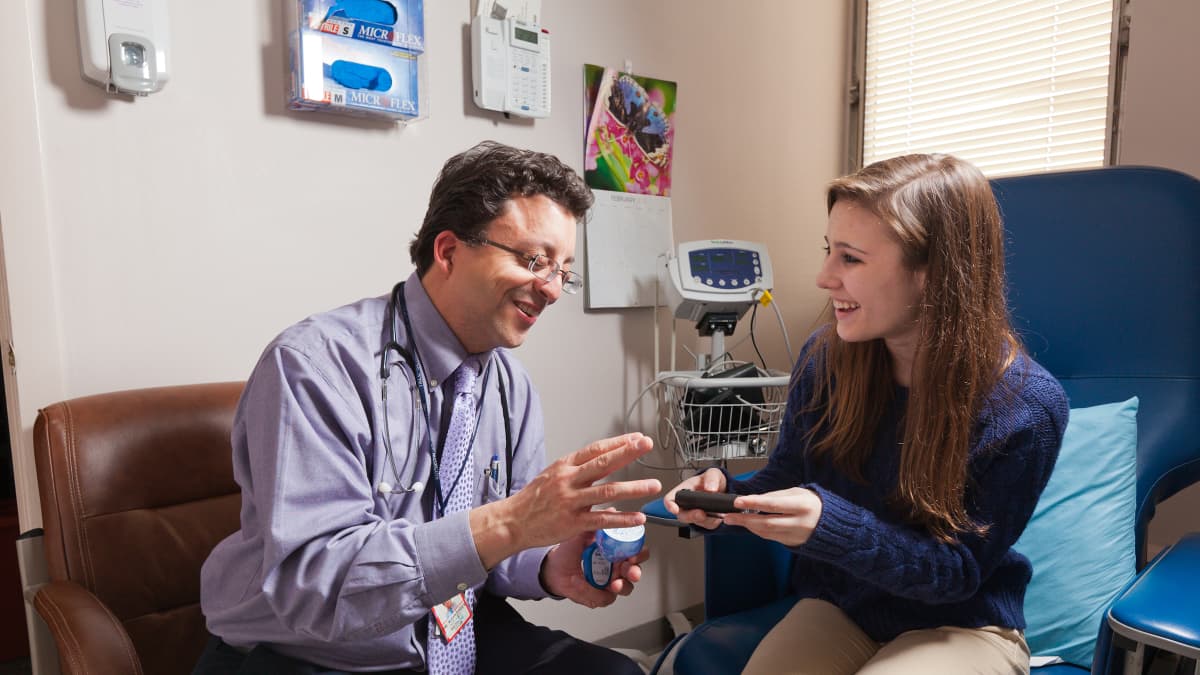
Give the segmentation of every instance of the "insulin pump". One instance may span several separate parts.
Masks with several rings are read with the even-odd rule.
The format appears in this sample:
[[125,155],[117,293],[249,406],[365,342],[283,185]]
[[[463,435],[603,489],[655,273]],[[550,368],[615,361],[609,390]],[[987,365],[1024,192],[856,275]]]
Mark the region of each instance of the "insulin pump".
[[616,564],[639,553],[643,546],[645,535],[644,524],[633,527],[604,529],[596,532],[596,540],[583,550],[581,562],[584,577],[589,584],[600,589],[606,588],[613,579],[614,568]]

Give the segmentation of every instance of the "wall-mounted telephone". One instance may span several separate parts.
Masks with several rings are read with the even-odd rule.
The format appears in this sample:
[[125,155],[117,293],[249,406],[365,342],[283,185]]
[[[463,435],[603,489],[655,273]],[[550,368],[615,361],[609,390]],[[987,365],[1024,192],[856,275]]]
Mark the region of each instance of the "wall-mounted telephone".
[[479,107],[525,117],[548,117],[551,109],[550,60],[550,35],[535,25],[524,23],[514,18],[498,19],[482,16],[474,16],[471,25],[473,100]]

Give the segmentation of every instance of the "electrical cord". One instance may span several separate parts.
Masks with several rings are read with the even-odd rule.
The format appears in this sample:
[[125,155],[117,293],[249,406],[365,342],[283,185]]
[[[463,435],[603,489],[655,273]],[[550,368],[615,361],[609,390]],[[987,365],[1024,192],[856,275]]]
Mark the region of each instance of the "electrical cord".
[[755,321],[758,305],[770,305],[774,309],[783,338],[789,361],[789,370],[795,368],[795,361],[787,329],[778,303],[768,289],[758,289],[754,296],[755,302],[751,318],[750,336],[756,352],[763,363],[764,370],[767,370],[765,362],[754,338]]
[[[654,381],[644,387],[635,398],[627,411],[625,421],[625,432],[630,433],[630,421],[636,409],[640,404],[645,395],[659,384],[657,377]],[[670,466],[664,466],[648,463],[644,456],[636,458],[635,463],[647,469],[663,471],[684,471],[690,468],[695,468],[695,462],[689,459],[683,467],[678,464]],[[670,428],[670,422],[657,415],[660,427],[665,423],[669,433],[673,433]],[[661,444],[655,443],[655,450],[662,448]],[[659,438],[664,437],[659,433]]]
[[751,311],[751,318],[749,332],[750,340],[755,352],[757,355],[764,371],[768,370],[768,368],[764,358],[757,344],[755,336],[756,319],[759,303],[755,302]]
[[784,340],[786,350],[788,355],[790,368],[788,370],[794,369],[796,361],[793,353],[786,325],[777,302],[772,297],[771,305],[776,315]]

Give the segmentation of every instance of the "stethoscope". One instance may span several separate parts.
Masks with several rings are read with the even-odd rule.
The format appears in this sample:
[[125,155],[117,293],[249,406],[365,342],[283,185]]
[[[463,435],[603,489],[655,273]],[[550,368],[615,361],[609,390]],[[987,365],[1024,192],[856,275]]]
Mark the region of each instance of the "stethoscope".
[[[432,463],[430,480],[434,486],[439,508],[444,508],[445,501],[453,491],[473,454],[467,452],[456,474],[456,479],[444,495],[439,480],[439,463],[441,453],[432,424],[430,412],[430,394],[426,388],[426,378],[412,328],[403,291],[405,281],[394,285],[385,315],[385,322],[388,328],[388,339],[384,342],[380,362],[381,394],[383,414],[383,441],[387,460],[396,483],[381,481],[377,486],[377,491],[384,496],[407,493],[420,494],[426,486],[422,481],[414,481],[406,488],[399,479],[408,469],[410,456],[419,451],[420,440],[417,433],[417,415],[411,415],[409,435],[409,453],[405,456],[403,468],[397,468],[390,442],[390,428],[388,410],[388,380],[392,365],[407,365],[407,370],[403,369],[411,390],[415,381],[418,397],[414,398],[414,406],[419,407],[425,422]],[[506,471],[504,476],[506,496],[511,486],[509,479],[513,455],[507,397],[502,376],[497,369],[505,436]],[[398,342],[398,314],[412,347],[411,351]],[[491,359],[485,368],[482,390],[486,391],[492,368]],[[476,415],[476,420],[469,443],[472,447],[483,406],[479,405]],[[388,356],[393,350],[402,360],[389,362]]]

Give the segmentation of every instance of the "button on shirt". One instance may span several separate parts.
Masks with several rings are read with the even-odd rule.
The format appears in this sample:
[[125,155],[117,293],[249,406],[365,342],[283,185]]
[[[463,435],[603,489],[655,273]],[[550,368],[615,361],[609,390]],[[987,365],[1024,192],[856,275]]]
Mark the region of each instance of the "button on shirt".
[[[201,604],[210,632],[238,648],[267,642],[277,652],[334,669],[422,668],[428,609],[470,587],[520,599],[547,597],[537,575],[547,548],[530,549],[512,556],[488,573],[482,566],[471,535],[466,511],[433,519],[432,465],[426,421],[416,405],[415,376],[407,363],[389,368],[387,407],[397,480],[384,448],[379,362],[386,333],[386,297],[367,299],[305,320],[284,331],[265,350],[247,383],[235,417],[232,437],[235,478],[242,490],[241,530],[219,543],[202,568]],[[524,368],[503,348],[489,353],[491,374],[476,383],[481,416],[472,452],[478,477],[493,456],[505,457],[505,434],[498,385],[505,387],[512,427],[513,459],[512,491],[518,490],[545,466],[544,426],[540,403]],[[397,342],[420,354],[427,379],[443,385],[429,387],[432,430],[441,440],[452,400],[450,375],[469,356],[438,313],[414,273],[403,288],[415,336],[406,336],[403,321],[397,316]],[[475,505],[504,497],[503,467],[497,482],[485,477],[476,481]],[[417,480],[430,486],[419,493],[399,492]],[[390,496],[377,491],[380,481],[397,486]],[[389,360],[403,361],[392,351]]]

